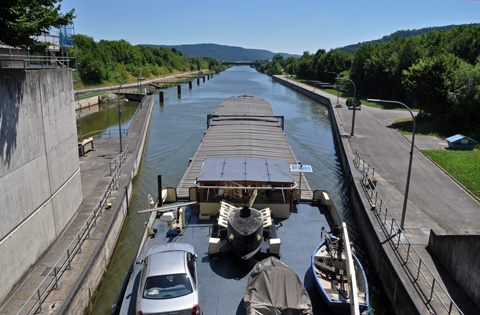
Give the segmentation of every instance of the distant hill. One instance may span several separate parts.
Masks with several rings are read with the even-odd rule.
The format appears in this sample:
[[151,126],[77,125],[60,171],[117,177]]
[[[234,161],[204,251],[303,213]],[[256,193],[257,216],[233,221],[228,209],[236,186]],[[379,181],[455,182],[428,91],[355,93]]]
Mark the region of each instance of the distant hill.
[[[397,31],[389,35],[384,36],[380,39],[363,42],[360,42],[356,44],[349,45],[339,48],[342,51],[348,52],[352,52],[358,49],[361,45],[366,44],[375,44],[384,42],[388,42],[395,38],[397,35],[403,38],[407,38],[411,36],[418,36],[431,31],[438,30],[442,30],[447,31],[453,28],[461,25],[447,25],[449,26],[429,27],[412,30],[403,30]],[[480,23],[474,23],[470,25],[480,25]]]
[[[157,45],[143,44],[138,46],[157,47],[161,47],[174,48],[189,57],[210,57],[218,60],[227,61],[248,61],[271,60],[277,53],[272,52],[267,50],[257,49],[248,49],[240,47],[212,44],[196,44],[174,45]],[[300,57],[300,55],[289,54],[285,53],[278,53],[285,58],[292,57]]]

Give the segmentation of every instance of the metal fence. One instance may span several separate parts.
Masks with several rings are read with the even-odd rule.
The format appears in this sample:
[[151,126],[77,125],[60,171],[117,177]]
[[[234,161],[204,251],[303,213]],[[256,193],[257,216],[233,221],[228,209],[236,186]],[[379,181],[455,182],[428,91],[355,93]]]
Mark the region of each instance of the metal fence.
[[[97,203],[89,216],[75,237],[48,273],[40,284],[24,304],[17,314],[34,314],[42,312],[42,305],[49,293],[53,290],[58,289],[58,281],[65,271],[71,269],[71,263],[76,254],[81,253],[81,248],[85,240],[89,239],[92,228],[96,226],[96,222],[99,216],[102,216],[103,210],[107,204],[113,190],[118,190],[118,183],[120,175],[120,169],[128,154],[128,147],[115,159],[120,163],[115,163],[115,167],[112,172],[112,177],[107,186],[100,199]],[[53,275],[53,279],[49,280]]]
[[0,69],[15,69],[32,70],[47,69],[70,68],[72,57],[48,56],[27,56],[19,55],[6,56],[2,55],[0,58]]
[[399,260],[408,278],[415,287],[418,294],[431,313],[440,314],[463,314],[459,307],[457,306],[441,283],[437,279],[414,247],[389,210],[387,205],[376,188],[374,181],[374,168],[356,152],[354,162],[354,166],[363,176],[361,181],[361,185],[373,212],[398,260]]

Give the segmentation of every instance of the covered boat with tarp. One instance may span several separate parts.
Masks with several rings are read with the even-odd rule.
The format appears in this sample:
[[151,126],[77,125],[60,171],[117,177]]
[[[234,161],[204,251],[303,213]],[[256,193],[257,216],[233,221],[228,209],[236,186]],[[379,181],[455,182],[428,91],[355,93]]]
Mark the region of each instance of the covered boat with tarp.
[[275,257],[271,256],[257,263],[251,272],[244,297],[244,303],[247,315],[256,315],[260,314],[265,315],[313,315],[311,300],[307,292],[297,274],[281,261]]

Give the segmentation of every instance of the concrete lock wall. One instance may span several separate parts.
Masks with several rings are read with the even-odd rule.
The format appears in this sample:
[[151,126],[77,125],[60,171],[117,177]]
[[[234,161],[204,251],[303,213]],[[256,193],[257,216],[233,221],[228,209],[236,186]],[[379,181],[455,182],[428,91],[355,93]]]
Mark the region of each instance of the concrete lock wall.
[[480,274],[480,235],[438,235],[431,229],[428,247],[442,263],[454,278],[462,287],[478,308],[480,308],[480,284],[477,277],[471,276]]
[[70,68],[50,70],[27,71],[17,70],[0,72],[0,221],[0,300],[4,300],[15,285],[58,236],[79,207],[82,197],[74,106],[72,77]]

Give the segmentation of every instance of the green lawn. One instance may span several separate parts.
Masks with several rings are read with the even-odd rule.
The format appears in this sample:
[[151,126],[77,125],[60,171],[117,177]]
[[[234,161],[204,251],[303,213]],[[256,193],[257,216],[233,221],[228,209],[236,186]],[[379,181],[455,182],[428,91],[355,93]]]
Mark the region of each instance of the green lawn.
[[[416,128],[415,132],[417,135],[440,136],[445,136],[438,133],[436,127],[429,121],[424,119],[420,119],[416,118]],[[391,126],[397,129],[404,134],[412,134],[413,127],[412,118],[406,118],[404,119],[400,119],[393,122]]]
[[478,149],[474,151],[461,151],[439,150],[422,150],[426,154],[469,190],[478,197],[480,197],[480,152]]
[[96,91],[98,92],[94,92],[83,94],[76,94],[75,97],[75,101],[85,99],[87,98],[96,96],[101,95],[107,93],[104,91]]

